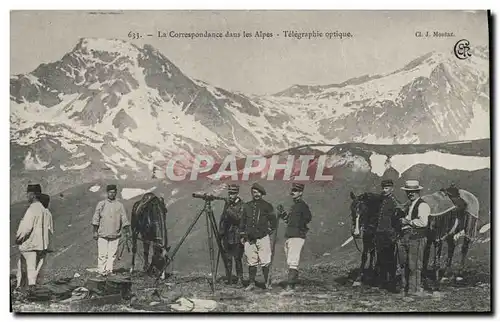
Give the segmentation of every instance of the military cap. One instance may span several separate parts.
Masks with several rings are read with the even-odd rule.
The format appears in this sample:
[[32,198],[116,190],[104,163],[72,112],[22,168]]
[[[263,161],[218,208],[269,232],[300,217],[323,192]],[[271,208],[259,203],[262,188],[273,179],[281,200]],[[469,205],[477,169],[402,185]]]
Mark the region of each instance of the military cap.
[[304,189],[305,185],[300,183],[293,183],[292,186],[292,190],[296,190],[302,192]]
[[266,195],[266,192],[264,188],[259,184],[258,183],[254,183],[251,187],[251,189],[254,189],[258,191],[263,195]]
[[32,192],[40,194],[42,190],[41,189],[41,185],[39,184],[29,184],[27,188],[27,192]]
[[382,188],[385,187],[390,187],[394,186],[394,184],[393,180],[389,179],[385,179],[387,180],[382,180],[381,184]]

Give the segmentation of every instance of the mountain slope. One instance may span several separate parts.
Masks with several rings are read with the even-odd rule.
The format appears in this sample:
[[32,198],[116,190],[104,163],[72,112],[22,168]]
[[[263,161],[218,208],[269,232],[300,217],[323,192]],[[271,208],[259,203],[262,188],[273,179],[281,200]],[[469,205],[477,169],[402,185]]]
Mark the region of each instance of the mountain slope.
[[[326,253],[334,254],[342,253],[355,262],[358,255],[353,248],[342,248],[341,244],[350,236],[350,192],[359,193],[367,191],[379,191],[381,178],[392,178],[396,185],[396,197],[402,202],[406,197],[399,188],[408,179],[418,179],[424,188],[423,194],[431,193],[448,186],[452,183],[475,194],[480,202],[480,217],[479,228],[490,222],[491,201],[490,184],[490,169],[488,164],[478,164],[476,168],[466,168],[461,165],[439,157],[429,163],[425,156],[430,150],[412,154],[412,163],[407,165],[394,162],[394,167],[373,163],[374,155],[385,155],[385,151],[374,146],[347,145],[326,151],[334,160],[334,180],[326,182],[319,181],[306,183],[304,198],[311,208],[313,216],[303,254],[304,263],[313,263],[323,259]],[[56,251],[48,265],[52,268],[64,268],[70,270],[94,267],[96,259],[96,246],[92,238],[90,222],[95,206],[99,200],[105,196],[104,187],[110,181],[104,180],[96,180],[90,183],[77,185],[59,194],[52,196],[51,208],[54,215],[56,233],[54,244]],[[170,184],[160,180],[148,181],[117,180],[121,190],[120,196],[123,200],[129,215],[133,204],[145,191],[150,190],[159,195],[164,196],[168,207],[167,225],[170,244],[176,245],[203,206],[203,200],[191,198],[191,194],[198,191],[225,195],[224,184],[216,181],[202,180],[191,182],[187,181]],[[206,270],[209,260],[207,250],[205,220],[202,217],[181,248],[174,262],[174,269],[179,270],[189,267],[193,270]],[[265,198],[276,207],[280,203],[288,206],[291,201],[289,194],[290,183],[281,181],[259,180],[268,192]],[[11,232],[14,232],[27,206],[25,202],[11,204]],[[241,182],[241,197],[246,201],[250,200],[250,187],[252,182]],[[223,201],[213,201],[215,215],[218,220],[223,205]],[[471,255],[490,244],[478,242],[472,246]],[[281,249],[283,241],[284,225],[281,224],[277,249]],[[276,252],[276,263],[284,263],[284,255],[281,250]],[[118,265],[128,266],[130,258],[128,257]],[[404,151],[398,154],[392,151],[391,156],[405,155]],[[12,247],[11,257],[16,255],[15,247]],[[290,150],[291,154],[303,152]],[[448,156],[464,156],[448,153]],[[473,160],[479,156],[468,156]],[[16,263],[11,261],[12,269]]]
[[251,154],[272,154],[291,147],[318,143],[329,144],[353,142],[392,143],[430,143],[481,138],[489,138],[489,127],[484,124],[489,117],[489,100],[488,49],[476,47],[470,60],[458,61],[449,54],[430,53],[411,62],[402,68],[383,75],[363,76],[338,84],[315,86],[295,86],[273,96],[257,96],[231,92],[185,75],[171,60],[148,44],[142,48],[120,40],[83,38],[71,51],[55,62],[41,65],[30,73],[12,76],[10,80],[11,104],[11,198],[14,202],[23,196],[23,188],[29,181],[43,181],[51,194],[63,190],[75,183],[103,178],[116,179],[149,179],[155,162],[168,160],[173,156],[206,153],[220,159],[231,153],[241,157]]

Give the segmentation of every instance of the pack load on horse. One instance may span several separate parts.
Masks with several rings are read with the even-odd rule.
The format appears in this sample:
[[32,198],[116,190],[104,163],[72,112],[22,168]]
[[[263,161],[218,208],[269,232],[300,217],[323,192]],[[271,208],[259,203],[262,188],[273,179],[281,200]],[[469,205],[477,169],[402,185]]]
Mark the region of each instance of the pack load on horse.
[[[479,217],[479,202],[475,195],[463,189],[458,189],[452,185],[449,188],[443,189],[430,195],[422,196],[422,199],[428,203],[431,209],[431,214],[429,218],[427,241],[423,258],[423,273],[427,272],[427,268],[431,244],[435,246],[433,271],[437,274],[440,268],[440,260],[442,248],[442,242],[446,240],[448,248],[448,256],[446,262],[446,271],[451,273],[451,268],[454,252],[456,245],[456,237],[463,232],[464,238],[461,251],[462,259],[461,257],[460,271],[464,266],[471,240],[475,238],[477,231],[477,225]],[[436,275],[436,278],[440,277]]]
[[[144,259],[143,270],[149,274],[159,273],[164,279],[166,274],[166,265],[168,258],[168,252],[170,248],[168,245],[166,222],[167,209],[163,199],[158,197],[153,193],[149,192],[142,196],[141,200],[134,203],[131,216],[132,244],[132,262],[130,271],[133,272],[135,264],[135,258],[137,250],[137,239],[143,240]],[[149,251],[152,243],[153,253],[151,263],[149,263]]]
[[[461,233],[465,236],[462,248],[461,269],[464,266],[471,240],[476,236],[477,230],[479,207],[479,200],[471,192],[451,186],[421,197],[430,207],[431,211],[427,227],[418,229],[424,242],[422,261],[422,278],[425,284],[427,280],[431,246],[434,246],[433,272],[437,281],[439,276],[442,242],[446,241],[448,245],[448,257],[446,261],[446,270],[451,272],[451,266],[456,243],[456,238]],[[376,272],[379,267],[379,258],[375,259],[376,244],[375,239],[378,223],[377,215],[382,204],[382,198],[380,194],[367,192],[356,196],[352,191],[350,195],[352,200],[350,207],[352,224],[351,233],[358,249],[362,253],[361,258],[360,273],[353,285],[359,285],[362,280],[367,260],[370,254],[370,259],[368,268]],[[357,246],[356,239],[362,239],[362,250]]]

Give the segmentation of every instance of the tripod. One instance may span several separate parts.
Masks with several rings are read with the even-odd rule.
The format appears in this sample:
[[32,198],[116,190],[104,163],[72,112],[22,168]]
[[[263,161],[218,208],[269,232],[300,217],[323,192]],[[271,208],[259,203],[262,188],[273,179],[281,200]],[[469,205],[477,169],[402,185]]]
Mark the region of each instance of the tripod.
[[213,211],[211,203],[214,200],[227,200],[224,198],[206,194],[201,194],[193,193],[192,197],[202,199],[205,201],[204,208],[200,211],[193,221],[180,241],[167,259],[165,266],[165,269],[171,263],[174,257],[189,234],[202,215],[205,213],[207,230],[209,253],[212,279],[210,284],[213,293],[215,291],[215,287],[217,271],[217,266],[215,262],[214,235],[219,249],[219,253],[222,257],[227,275],[229,272],[226,253],[222,243]]

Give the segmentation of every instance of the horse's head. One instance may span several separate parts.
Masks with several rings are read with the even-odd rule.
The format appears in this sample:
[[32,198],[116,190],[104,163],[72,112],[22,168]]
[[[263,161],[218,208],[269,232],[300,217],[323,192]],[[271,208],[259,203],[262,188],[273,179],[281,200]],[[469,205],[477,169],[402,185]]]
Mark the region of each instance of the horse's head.
[[361,219],[367,211],[367,206],[364,200],[364,194],[357,196],[351,191],[350,196],[352,200],[350,207],[350,213],[352,222],[351,229],[351,233],[353,237],[357,238],[361,237],[361,229],[360,225]]
[[352,221],[352,225],[351,234],[356,238],[360,238],[362,233],[362,227],[366,227],[368,225],[372,226],[375,223],[372,223],[376,216],[380,207],[380,203],[381,199],[379,195],[371,193],[364,193],[357,196],[351,191],[350,196],[352,200],[350,207],[351,217]]

